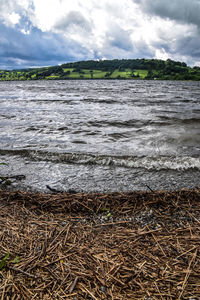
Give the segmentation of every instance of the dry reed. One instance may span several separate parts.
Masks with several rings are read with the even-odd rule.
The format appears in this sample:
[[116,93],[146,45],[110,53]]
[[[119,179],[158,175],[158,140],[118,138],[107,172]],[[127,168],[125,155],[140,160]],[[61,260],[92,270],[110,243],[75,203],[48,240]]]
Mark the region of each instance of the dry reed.
[[169,192],[141,192],[98,194],[36,194],[25,192],[12,192],[0,191],[0,262],[9,252],[9,257],[0,271],[0,299],[95,299],[200,299],[200,189]]

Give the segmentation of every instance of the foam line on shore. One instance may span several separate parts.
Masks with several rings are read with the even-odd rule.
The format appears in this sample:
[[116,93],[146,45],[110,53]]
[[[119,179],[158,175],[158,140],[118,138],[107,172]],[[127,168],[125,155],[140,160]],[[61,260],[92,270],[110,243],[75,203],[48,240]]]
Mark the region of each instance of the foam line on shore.
[[47,161],[59,163],[77,164],[94,165],[108,166],[129,168],[133,168],[137,169],[141,168],[149,170],[189,170],[193,169],[200,170],[200,157],[180,156],[159,156],[155,157],[151,156],[121,156],[103,155],[87,153],[69,153],[45,151],[38,151],[26,149],[0,149],[0,155],[15,155],[24,157],[28,158],[32,160],[41,161]]

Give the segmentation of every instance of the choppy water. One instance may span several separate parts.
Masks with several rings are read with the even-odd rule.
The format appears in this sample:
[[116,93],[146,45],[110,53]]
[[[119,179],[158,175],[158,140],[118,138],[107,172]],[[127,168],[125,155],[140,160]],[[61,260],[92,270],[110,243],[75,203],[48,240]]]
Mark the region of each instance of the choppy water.
[[45,191],[47,184],[57,189],[66,190],[70,188],[83,191],[121,191],[147,189],[147,184],[153,189],[173,189],[199,186],[200,170],[200,82],[128,81],[114,80],[110,81],[77,81],[50,81],[0,82],[0,162],[8,162],[9,166],[0,166],[0,175],[13,174],[25,174],[27,178],[16,187],[22,188]]

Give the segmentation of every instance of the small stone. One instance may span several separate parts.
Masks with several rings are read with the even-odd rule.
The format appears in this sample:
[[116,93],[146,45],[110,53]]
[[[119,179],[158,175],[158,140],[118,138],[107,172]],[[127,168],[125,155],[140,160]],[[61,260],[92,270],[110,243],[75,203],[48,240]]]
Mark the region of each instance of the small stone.
[[60,223],[63,225],[67,225],[67,223],[68,222],[64,221]]
[[106,287],[105,286],[101,286],[101,291],[105,293],[106,293]]

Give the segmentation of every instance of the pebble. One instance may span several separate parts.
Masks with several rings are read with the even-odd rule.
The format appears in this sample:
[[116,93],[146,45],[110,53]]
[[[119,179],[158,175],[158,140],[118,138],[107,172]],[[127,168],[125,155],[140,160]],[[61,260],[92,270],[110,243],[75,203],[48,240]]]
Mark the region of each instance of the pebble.
[[106,293],[106,287],[105,286],[101,286],[101,291],[105,293]]

